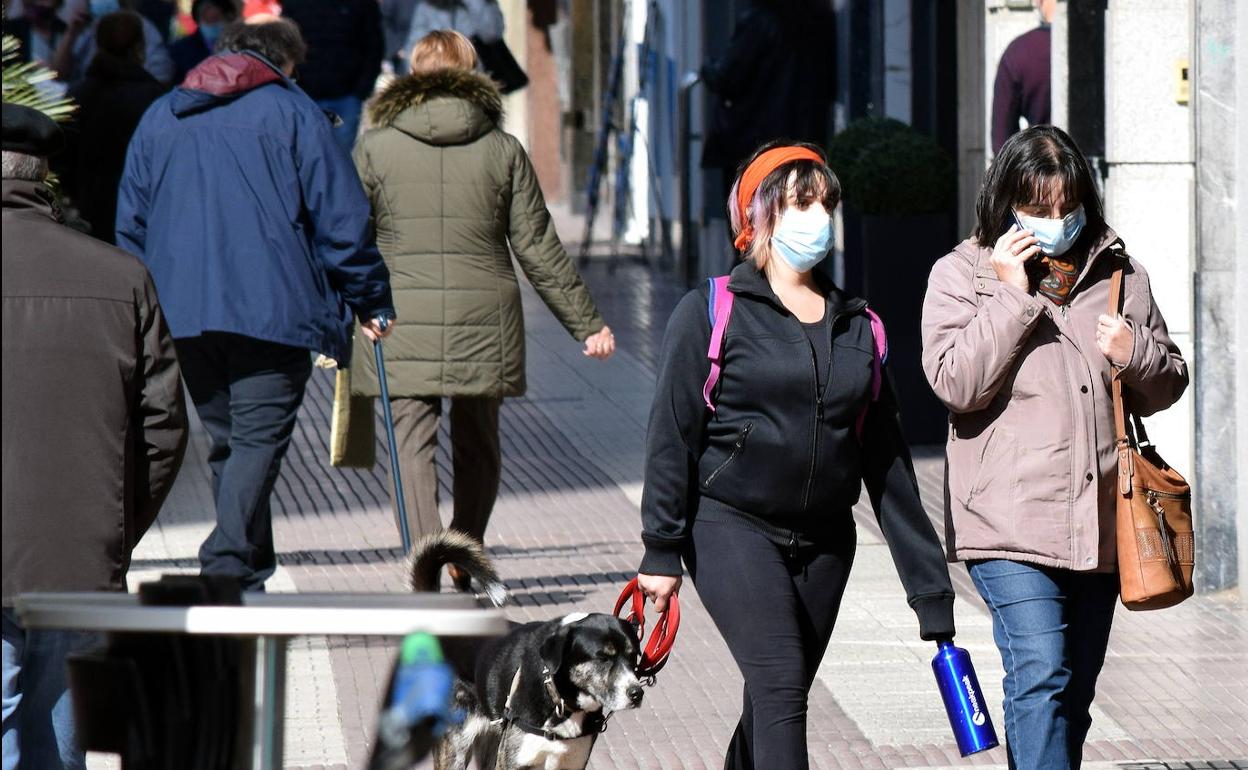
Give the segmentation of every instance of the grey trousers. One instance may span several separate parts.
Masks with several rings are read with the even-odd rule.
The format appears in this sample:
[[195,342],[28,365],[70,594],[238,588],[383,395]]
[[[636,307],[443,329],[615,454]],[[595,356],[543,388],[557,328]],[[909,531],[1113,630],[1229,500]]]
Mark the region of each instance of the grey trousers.
[[[501,473],[501,455],[499,439],[499,398],[457,398],[450,398],[450,434],[451,440],[453,513],[450,528],[468,533],[484,543],[484,535],[498,492]],[[438,397],[424,398],[395,398],[391,400],[409,530],[414,541],[425,535],[440,531],[443,527],[438,508],[439,496],[436,462],[439,424],[442,412],[442,399]],[[392,505],[397,509],[393,484],[391,484]]]

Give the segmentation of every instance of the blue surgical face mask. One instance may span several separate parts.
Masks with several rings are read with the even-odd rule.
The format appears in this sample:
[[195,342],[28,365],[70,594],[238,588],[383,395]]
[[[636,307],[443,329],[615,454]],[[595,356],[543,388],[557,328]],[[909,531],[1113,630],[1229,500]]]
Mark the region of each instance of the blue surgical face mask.
[[820,207],[813,206],[804,210],[795,207],[784,210],[771,239],[772,250],[795,270],[801,273],[808,272],[824,259],[831,247],[833,235],[831,217]]
[[1067,252],[1076,242],[1086,223],[1086,217],[1083,207],[1079,206],[1076,210],[1060,219],[1056,219],[1026,216],[1015,211],[1015,216],[1020,226],[1033,232],[1043,253],[1048,256],[1059,256]]
[[121,8],[119,0],[89,0],[89,9],[92,16],[97,18],[120,11]]
[[198,29],[205,43],[210,50],[215,49],[216,44],[220,37],[224,26],[221,22],[215,23],[207,23],[198,25]]

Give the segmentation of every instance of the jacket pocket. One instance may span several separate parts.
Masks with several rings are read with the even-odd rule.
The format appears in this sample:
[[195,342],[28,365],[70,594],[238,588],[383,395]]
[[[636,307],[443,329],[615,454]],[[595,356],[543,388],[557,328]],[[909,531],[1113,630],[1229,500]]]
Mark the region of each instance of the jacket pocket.
[[718,476],[741,454],[748,436],[752,429],[752,422],[747,421],[744,427],[739,434],[727,458],[712,471],[702,483],[703,488],[709,488]]
[[983,447],[983,451],[964,504],[968,510],[986,513],[992,511],[1008,511],[1013,504],[1013,492],[1017,443],[1008,432],[998,427],[994,427]]

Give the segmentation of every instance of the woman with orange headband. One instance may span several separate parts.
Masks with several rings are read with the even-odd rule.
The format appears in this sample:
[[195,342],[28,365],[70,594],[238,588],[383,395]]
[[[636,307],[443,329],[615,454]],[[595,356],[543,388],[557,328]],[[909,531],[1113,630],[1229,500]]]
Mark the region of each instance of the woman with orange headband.
[[[814,269],[832,245],[831,213],[840,201],[840,186],[819,148],[808,144],[772,144],[758,150],[739,173],[728,203],[737,249],[743,258],[725,285],[734,302],[726,327],[716,325],[711,286],[691,292],[679,303],[667,327],[656,394],[650,418],[642,512],[644,553],[638,582],[660,611],[681,585],[682,559],[745,679],[743,712],[729,747],[725,767],[803,770],[809,765],[806,735],[807,697],[831,635],[857,544],[852,510],[865,484],[917,620],[922,639],[953,638],[953,593],[941,546],[920,501],[909,450],[901,434],[897,408],[864,300],[847,295]],[[712,334],[722,341],[712,367]]]

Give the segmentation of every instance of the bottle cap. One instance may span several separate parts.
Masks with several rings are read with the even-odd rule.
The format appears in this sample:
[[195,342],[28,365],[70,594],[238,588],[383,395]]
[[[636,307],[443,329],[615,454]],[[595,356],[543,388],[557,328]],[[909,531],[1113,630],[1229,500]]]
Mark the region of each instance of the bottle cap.
[[440,663],[444,660],[440,645],[436,637],[426,633],[415,633],[405,637],[401,645],[400,660],[401,665],[408,665],[419,662],[428,663]]

